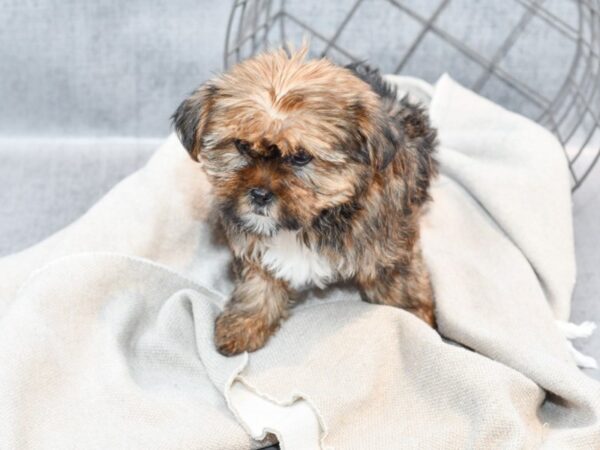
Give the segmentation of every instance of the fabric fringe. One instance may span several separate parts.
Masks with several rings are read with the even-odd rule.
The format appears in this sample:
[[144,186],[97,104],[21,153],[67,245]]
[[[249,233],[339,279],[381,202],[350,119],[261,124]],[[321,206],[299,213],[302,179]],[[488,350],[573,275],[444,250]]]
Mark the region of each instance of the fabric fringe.
[[589,338],[594,332],[597,326],[596,323],[589,321],[585,321],[578,325],[570,322],[558,321],[557,319],[556,324],[561,332],[567,340],[567,344],[572,355],[577,365],[581,368],[598,369],[598,364],[595,358],[584,354],[580,352],[575,348],[570,340],[584,338]]

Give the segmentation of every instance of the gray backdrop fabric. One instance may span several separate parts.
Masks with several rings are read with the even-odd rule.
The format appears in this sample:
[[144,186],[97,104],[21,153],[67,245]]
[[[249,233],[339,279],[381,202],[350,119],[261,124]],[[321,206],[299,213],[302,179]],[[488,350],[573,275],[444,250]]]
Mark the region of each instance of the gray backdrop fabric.
[[0,119],[0,135],[19,136],[165,136],[169,128],[169,117],[177,105],[195,86],[221,68],[225,26],[231,4],[227,1],[161,0],[110,0],[88,1],[41,0],[36,1],[4,0],[0,5]]
[[[0,135],[19,136],[111,136],[164,137],[169,131],[169,117],[186,94],[223,67],[223,54],[227,23],[233,2],[228,0],[35,0],[3,0],[0,8]],[[391,72],[422,28],[415,19],[391,6],[388,0],[364,0],[338,39],[338,44],[387,73]],[[531,87],[550,97],[561,85],[574,52],[574,45],[536,16],[500,63],[500,67]],[[491,59],[526,9],[516,0],[452,0],[435,23],[458,40]],[[427,35],[401,74],[416,76],[433,83],[445,72],[469,88],[484,70],[434,35]],[[331,38],[357,0],[286,0],[286,12],[308,23],[323,36]],[[484,96],[527,115],[536,113],[517,93],[507,91],[498,78],[492,77],[483,87]],[[544,7],[570,25],[577,27],[577,6],[573,0],[544,0]],[[424,17],[429,17],[443,0],[400,0]],[[302,29],[287,21],[287,39],[297,43],[302,39]],[[313,38],[314,54],[323,49],[323,42]],[[279,0],[273,0],[273,11],[278,7]],[[331,56],[343,61],[334,51]]]

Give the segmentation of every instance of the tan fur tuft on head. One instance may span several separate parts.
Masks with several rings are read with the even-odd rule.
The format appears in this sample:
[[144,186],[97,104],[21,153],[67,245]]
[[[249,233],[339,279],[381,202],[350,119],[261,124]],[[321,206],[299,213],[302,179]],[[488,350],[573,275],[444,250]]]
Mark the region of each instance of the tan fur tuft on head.
[[237,64],[229,72],[209,81],[184,101],[174,116],[175,125],[183,144],[196,159],[202,148],[218,146],[234,136],[255,143],[266,141],[277,144],[284,155],[292,153],[296,147],[302,145],[304,149],[325,159],[344,160],[331,146],[341,140],[360,141],[359,131],[367,135],[378,131],[370,119],[378,116],[382,120],[378,98],[369,86],[346,69],[335,65],[326,59],[306,60],[307,46],[289,54],[282,49],[263,54]]

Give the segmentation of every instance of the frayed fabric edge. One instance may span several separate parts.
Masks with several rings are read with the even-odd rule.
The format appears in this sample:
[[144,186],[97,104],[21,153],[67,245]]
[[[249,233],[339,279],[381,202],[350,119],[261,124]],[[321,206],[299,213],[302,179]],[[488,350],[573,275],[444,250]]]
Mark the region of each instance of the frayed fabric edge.
[[598,369],[598,364],[595,358],[584,354],[577,350],[570,341],[574,339],[588,338],[592,335],[597,327],[596,323],[590,321],[586,321],[579,324],[557,320],[556,324],[559,330],[565,338],[567,345],[574,360],[578,367],[590,369]]
[[327,431],[321,415],[313,404],[304,394],[294,393],[289,400],[282,402],[257,389],[245,380],[241,374],[233,379],[227,388],[226,397],[228,406],[238,421],[254,440],[263,440],[269,432],[276,436],[282,450],[333,450],[333,447],[325,446],[323,441],[327,435]]

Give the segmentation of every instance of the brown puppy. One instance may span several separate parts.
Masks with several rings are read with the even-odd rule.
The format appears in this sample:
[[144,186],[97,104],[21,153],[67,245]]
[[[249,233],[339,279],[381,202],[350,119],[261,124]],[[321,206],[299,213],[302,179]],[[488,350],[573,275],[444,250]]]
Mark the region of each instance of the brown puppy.
[[172,118],[181,141],[193,158],[201,161],[214,190],[216,206],[234,256],[234,264],[238,278],[231,300],[215,323],[215,341],[219,352],[229,355],[261,348],[287,316],[295,290],[312,285],[321,287],[338,280],[355,279],[368,302],[404,307],[434,327],[433,294],[419,244],[419,219],[428,195],[430,180],[436,173],[435,150],[436,136],[424,111],[406,100],[398,100],[395,90],[385,83],[377,72],[360,65],[342,68],[324,59],[306,61],[304,50],[290,56],[283,51],[267,53],[241,63],[202,86],[180,105]]

